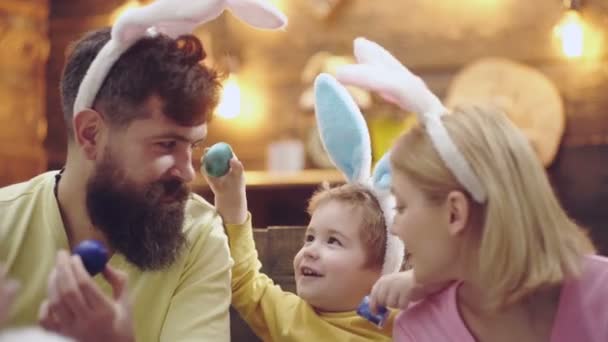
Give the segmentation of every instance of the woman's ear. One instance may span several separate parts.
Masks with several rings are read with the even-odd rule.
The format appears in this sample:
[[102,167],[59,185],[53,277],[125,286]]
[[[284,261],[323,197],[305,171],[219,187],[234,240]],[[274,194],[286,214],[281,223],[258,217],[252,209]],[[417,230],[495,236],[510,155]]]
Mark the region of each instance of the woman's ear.
[[103,117],[96,111],[92,109],[86,109],[76,114],[73,119],[73,131],[76,144],[81,148],[84,153],[85,158],[89,160],[96,160],[99,146],[100,134],[104,125]]
[[449,224],[448,229],[450,234],[454,236],[461,234],[468,225],[469,218],[470,206],[469,200],[463,192],[459,191],[452,191],[448,194],[445,205],[448,212],[449,218]]

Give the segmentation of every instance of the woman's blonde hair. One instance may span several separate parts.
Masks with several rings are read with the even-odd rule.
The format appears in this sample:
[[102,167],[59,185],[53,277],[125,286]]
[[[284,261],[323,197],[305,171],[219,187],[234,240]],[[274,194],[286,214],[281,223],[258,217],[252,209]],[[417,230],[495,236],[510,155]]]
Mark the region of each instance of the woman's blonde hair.
[[471,267],[474,277],[488,286],[495,301],[487,304],[496,307],[507,305],[521,300],[538,290],[546,289],[559,284],[566,278],[576,276],[580,273],[582,256],[593,252],[593,246],[583,230],[570,220],[558,202],[542,166],[525,136],[517,129],[503,113],[491,108],[470,107],[457,109],[452,113],[442,117],[442,121],[457,147],[473,169],[487,193],[487,201],[482,204],[476,203],[443,163],[422,126],[416,126],[398,140],[392,152],[391,161],[394,173],[402,172],[422,191],[431,203],[441,203],[451,191],[460,191],[466,194],[471,205],[469,222],[479,222],[465,230],[464,262]]

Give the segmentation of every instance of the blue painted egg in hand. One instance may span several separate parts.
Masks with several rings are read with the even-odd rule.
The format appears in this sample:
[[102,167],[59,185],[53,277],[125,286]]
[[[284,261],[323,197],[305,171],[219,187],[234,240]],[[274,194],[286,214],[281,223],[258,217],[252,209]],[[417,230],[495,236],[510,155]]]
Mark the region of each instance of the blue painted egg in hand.
[[101,242],[94,240],[85,240],[80,243],[74,248],[73,254],[79,255],[88,273],[93,276],[103,271],[108,260],[108,252],[105,246]]
[[359,306],[357,310],[357,314],[365,318],[369,321],[376,325],[377,327],[382,328],[384,325],[389,315],[389,311],[384,307],[378,307],[378,313],[375,314],[371,312],[371,308],[369,307],[370,301],[369,296],[365,296]]
[[230,166],[230,161],[233,157],[233,153],[231,148],[229,144],[223,142],[219,142],[210,147],[202,158],[201,164],[207,174],[213,177],[220,177],[224,175],[229,172]]

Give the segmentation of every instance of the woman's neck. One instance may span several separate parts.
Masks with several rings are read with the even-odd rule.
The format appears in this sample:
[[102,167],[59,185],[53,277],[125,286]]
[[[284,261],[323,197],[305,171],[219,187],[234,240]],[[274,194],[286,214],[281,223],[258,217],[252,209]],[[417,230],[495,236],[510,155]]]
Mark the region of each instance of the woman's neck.
[[481,286],[475,283],[464,281],[458,290],[457,297],[458,309],[465,324],[477,341],[516,341],[520,342],[531,341],[549,341],[553,326],[554,318],[558,308],[560,288],[555,288],[548,290],[539,291],[516,303],[500,308],[493,308],[487,304],[494,295],[487,290],[488,286]]

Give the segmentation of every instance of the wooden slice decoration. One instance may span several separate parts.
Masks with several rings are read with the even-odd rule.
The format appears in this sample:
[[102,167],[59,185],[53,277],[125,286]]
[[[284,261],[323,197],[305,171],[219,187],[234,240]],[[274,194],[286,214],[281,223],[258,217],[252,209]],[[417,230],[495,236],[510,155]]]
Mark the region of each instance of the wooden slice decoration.
[[504,58],[483,58],[463,68],[454,78],[449,86],[445,103],[447,107],[452,108],[462,105],[492,105],[497,106],[504,110],[517,127],[521,129],[528,138],[544,166],[549,166],[555,157],[565,129],[565,116],[563,103],[557,87],[541,72],[531,67]]

